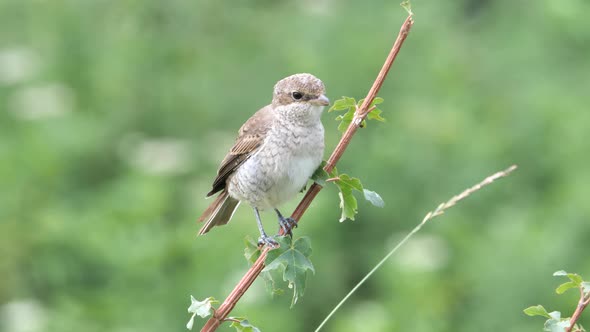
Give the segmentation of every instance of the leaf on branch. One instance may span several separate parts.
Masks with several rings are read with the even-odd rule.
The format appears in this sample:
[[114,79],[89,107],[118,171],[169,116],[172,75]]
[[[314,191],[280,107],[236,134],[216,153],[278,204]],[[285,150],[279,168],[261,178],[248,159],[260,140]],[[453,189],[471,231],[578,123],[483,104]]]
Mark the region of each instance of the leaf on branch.
[[376,120],[381,122],[385,122],[386,121],[385,118],[381,117],[380,115],[382,112],[382,110],[378,108],[376,108],[371,111],[371,112],[368,113],[367,118],[370,120]]
[[361,181],[357,178],[353,178],[346,174],[339,174],[338,179],[334,183],[337,185],[340,191],[339,193],[340,201],[340,207],[342,211],[341,218],[338,220],[341,222],[345,221],[346,219],[355,220],[355,216],[358,212],[358,204],[356,199],[353,194],[353,190],[363,191],[363,187]]
[[312,251],[309,237],[301,237],[293,242],[289,236],[282,236],[277,239],[280,245],[278,249],[273,250],[269,252],[265,262],[266,266],[262,272],[269,272],[276,270],[283,272],[283,280],[288,282],[289,288],[293,289],[293,294],[291,307],[297,302],[298,298],[304,294],[308,270],[315,273],[313,265],[309,258]]
[[324,169],[327,163],[326,161],[322,161],[322,162],[319,167],[315,170],[311,178],[313,181],[322,186],[322,187],[326,185],[326,180],[332,177],[336,177],[337,175],[337,168],[336,170],[335,166],[330,175]]
[[[333,105],[327,112],[338,111],[346,111],[345,113],[337,116],[335,120],[340,122],[337,129],[341,132],[345,132],[354,118],[355,113],[357,109],[361,106],[365,99],[361,99],[357,102],[354,98],[344,96],[342,99],[336,100]],[[367,114],[367,118],[370,120],[376,120],[382,122],[386,120],[381,116],[382,110],[376,108]],[[369,106],[369,108],[382,103],[384,100],[380,97],[375,97]],[[363,120],[359,126],[363,129],[366,125],[366,120]]]
[[574,282],[570,281],[559,285],[556,289],[556,293],[558,294],[562,294],[568,290],[574,288],[578,288],[578,287]]
[[191,298],[191,304],[188,309],[188,312],[193,314],[190,319],[186,326],[188,330],[192,329],[193,323],[194,323],[194,319],[196,315],[200,316],[202,318],[209,316],[212,312],[212,304],[219,302],[212,297],[207,298],[202,301],[198,301],[191,295],[190,300]]
[[[259,248],[257,243],[250,237],[246,236],[244,240],[245,246],[244,255],[249,264],[252,265],[254,264],[261,254],[260,248]],[[270,272],[261,272],[261,276],[265,282],[266,287],[269,293],[273,296],[278,295],[282,295],[284,292],[284,290],[276,287],[276,284],[273,277]],[[271,256],[275,254],[276,249],[266,254]]]
[[363,187],[361,182],[360,179],[351,177],[347,174],[340,174],[338,180],[334,182],[342,188],[344,187],[348,187],[352,189],[354,189],[358,191],[363,191]]
[[383,208],[385,204],[383,200],[379,194],[373,191],[367,189],[363,189],[363,191],[365,199],[375,206],[382,208]]
[[547,320],[544,325],[544,331],[555,332],[564,332],[570,325],[569,318],[566,318],[562,319],[561,317],[561,313],[558,311],[554,311],[550,313],[549,312],[550,319]]
[[345,132],[347,128],[348,128],[354,117],[355,110],[352,106],[344,115],[340,115],[335,118],[336,121],[340,121],[340,123],[337,128],[341,133]]
[[347,174],[341,174],[336,176],[337,180],[333,182],[339,189],[340,207],[342,211],[339,221],[343,223],[346,219],[355,220],[355,216],[358,212],[358,204],[357,200],[353,194],[354,189],[355,190],[363,193],[365,199],[375,206],[382,207],[384,206],[384,202],[380,196],[380,195],[373,191],[364,189],[360,179],[351,177]]
[[247,319],[240,317],[230,317],[226,320],[231,320],[232,322],[229,327],[234,327],[239,332],[262,332],[258,328],[252,325]]
[[400,5],[407,11],[409,15],[413,16],[413,13],[411,8],[411,4],[409,0],[404,0]]
[[570,280],[576,284],[576,286],[580,286],[582,284],[583,280],[581,276],[577,274],[573,273],[568,273],[567,276]]
[[353,107],[357,104],[354,98],[347,97],[343,96],[342,99],[339,99],[334,102],[332,107],[327,111],[329,112],[336,111],[340,111],[350,109],[348,108]]
[[358,212],[358,204],[356,199],[352,193],[352,191],[349,192],[347,190],[339,192],[340,202],[340,207],[342,211],[341,216],[339,220],[341,222],[345,221],[346,219],[355,220],[355,216]]
[[[374,109],[370,111],[367,115],[367,119],[372,120],[380,121],[381,122],[385,122],[386,120],[385,118],[381,117],[382,110],[376,107]],[[375,97],[371,103],[368,108],[370,109],[371,108],[382,103],[383,103],[384,99],[380,97]],[[364,103],[364,98],[360,100],[359,100],[357,104],[357,108],[361,108],[363,101]],[[366,120],[363,120],[360,127],[366,127]]]
[[244,255],[246,259],[249,263],[250,265],[254,264],[259,257],[261,253],[256,242],[249,236],[246,236],[244,240],[245,247],[244,251]]
[[564,276],[568,277],[571,281],[559,285],[556,291],[558,294],[562,294],[566,291],[573,288],[578,288],[583,287],[584,282],[581,276],[577,274],[573,273],[569,273],[563,270],[559,270],[554,273],[553,276]]
[[551,318],[551,317],[544,307],[542,305],[538,305],[536,306],[532,306],[525,309],[524,312],[526,314],[529,316],[542,316],[547,318]]

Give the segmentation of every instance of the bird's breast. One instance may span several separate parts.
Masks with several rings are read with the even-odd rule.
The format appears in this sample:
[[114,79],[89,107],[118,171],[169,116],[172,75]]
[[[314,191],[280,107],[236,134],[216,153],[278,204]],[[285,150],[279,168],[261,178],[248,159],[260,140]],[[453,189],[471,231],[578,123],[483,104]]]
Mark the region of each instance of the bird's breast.
[[324,131],[320,121],[315,126],[290,126],[286,124],[277,124],[268,135],[260,148],[243,164],[239,167],[229,184],[229,193],[234,198],[247,201],[250,205],[263,209],[277,207],[286,201],[292,199],[305,185],[322,160],[324,149]]
[[274,204],[279,204],[295,196],[304,186],[315,170],[320,164],[322,160],[324,149],[324,136],[323,129],[320,122],[319,126],[298,128],[296,127],[278,134],[275,139],[279,142],[276,146],[280,147],[278,152],[279,158],[275,160],[274,171],[274,186],[269,192],[269,199]]

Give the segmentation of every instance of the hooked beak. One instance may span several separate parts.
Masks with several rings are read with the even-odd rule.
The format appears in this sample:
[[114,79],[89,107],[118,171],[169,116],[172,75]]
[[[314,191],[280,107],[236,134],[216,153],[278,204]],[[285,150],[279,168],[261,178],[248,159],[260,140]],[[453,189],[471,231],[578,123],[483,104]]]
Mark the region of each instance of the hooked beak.
[[316,99],[311,100],[310,103],[317,106],[328,106],[329,104],[329,100],[326,96],[322,94]]

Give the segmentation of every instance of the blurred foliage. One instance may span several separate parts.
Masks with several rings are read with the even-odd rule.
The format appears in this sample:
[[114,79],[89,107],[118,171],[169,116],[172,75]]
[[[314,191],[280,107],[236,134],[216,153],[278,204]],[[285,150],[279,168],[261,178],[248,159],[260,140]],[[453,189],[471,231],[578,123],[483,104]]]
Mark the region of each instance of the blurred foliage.
[[543,331],[555,331],[559,332],[563,331],[582,332],[586,331],[577,321],[587,306],[590,302],[590,282],[584,281],[580,275],[573,273],[568,273],[562,270],[554,272],[553,276],[564,276],[571,280],[570,281],[563,283],[556,288],[556,294],[562,294],[568,290],[573,289],[578,290],[580,298],[576,306],[575,313],[572,313],[571,317],[562,317],[562,313],[558,311],[549,312],[541,305],[531,306],[525,309],[523,312],[529,316],[540,316],[546,318]]
[[[0,330],[4,331],[185,331],[190,296],[224,298],[247,268],[242,238],[258,234],[251,209],[241,206],[231,224],[196,239],[197,218],[210,201],[203,199],[218,166],[242,122],[271,99],[273,83],[295,72],[311,72],[323,80],[333,101],[342,96],[365,97],[406,15],[398,1],[250,1],[246,2],[102,0],[74,1],[2,0],[0,6]],[[434,206],[490,174],[516,162],[520,169],[511,177],[474,195],[424,230],[367,283],[330,322],[325,331],[506,331],[538,331],[540,327],[521,312],[530,303],[543,303],[569,315],[574,294],[553,298],[551,272],[562,268],[588,276],[590,241],[590,169],[589,103],[590,73],[590,2],[585,0],[493,1],[413,1],[416,22],[380,94],[386,101],[379,105],[388,121],[360,130],[338,167],[363,179],[363,184],[381,194],[386,204],[381,210],[360,199],[356,221],[339,223],[338,192],[332,185],[318,195],[295,234],[312,238],[315,275],[308,277],[305,295],[292,310],[289,296],[270,298],[259,279],[231,314],[246,317],[263,331],[311,331],[363,274]],[[340,136],[332,114],[325,114],[327,149],[333,148]],[[268,228],[276,226],[272,213],[263,213]]]

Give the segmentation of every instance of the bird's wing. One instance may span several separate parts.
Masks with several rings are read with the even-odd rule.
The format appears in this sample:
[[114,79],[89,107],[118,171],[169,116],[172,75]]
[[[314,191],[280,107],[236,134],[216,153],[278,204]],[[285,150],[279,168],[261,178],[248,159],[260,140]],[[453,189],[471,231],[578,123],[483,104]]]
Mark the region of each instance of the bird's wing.
[[212,186],[212,190],[206,195],[208,197],[224,189],[226,185],[227,180],[241,164],[243,164],[263,143],[272,123],[274,116],[271,105],[269,105],[257,111],[251,118],[249,118],[240,129],[234,145],[221,163]]

